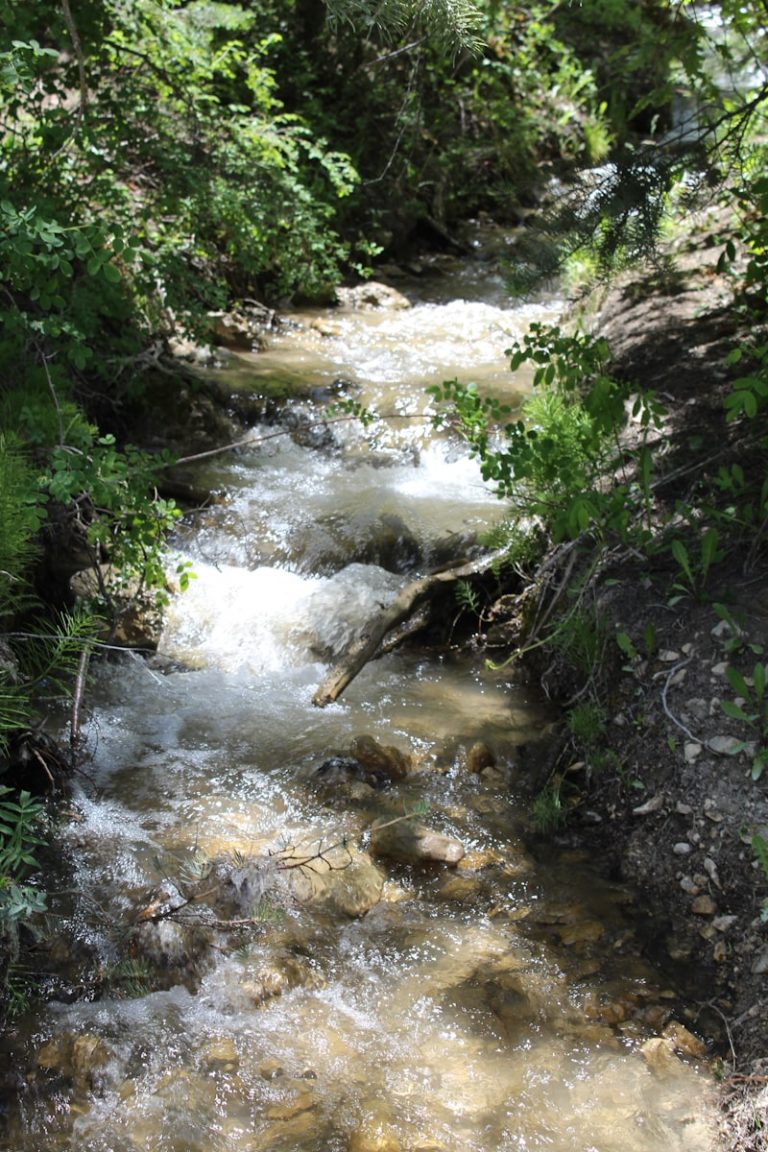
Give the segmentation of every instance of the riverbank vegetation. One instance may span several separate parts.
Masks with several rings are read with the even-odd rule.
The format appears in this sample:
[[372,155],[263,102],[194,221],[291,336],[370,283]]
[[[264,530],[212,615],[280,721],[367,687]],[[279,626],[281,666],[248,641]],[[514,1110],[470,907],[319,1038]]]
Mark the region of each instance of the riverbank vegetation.
[[[332,300],[336,286],[429,245],[461,250],[460,223],[483,214],[516,231],[507,273],[518,290],[568,268],[589,285],[650,266],[657,301],[673,299],[679,274],[669,256],[688,213],[705,201],[719,206],[714,238],[718,276],[732,280],[734,304],[716,384],[692,411],[670,408],[666,385],[611,362],[612,345],[599,333],[538,328],[509,354],[513,366],[531,362],[537,385],[520,418],[479,396],[467,381],[444,385],[438,397],[515,513],[536,523],[551,563],[542,575],[528,538],[509,559],[538,584],[538,604],[560,604],[523,619],[522,643],[546,655],[542,670],[571,683],[569,762],[556,761],[543,785],[542,820],[555,827],[582,793],[572,763],[599,764],[610,711],[602,671],[629,667],[634,682],[660,650],[660,632],[649,615],[606,635],[595,624],[595,588],[620,577],[621,563],[633,556],[646,579],[663,573],[665,601],[710,606],[728,632],[729,697],[722,704],[735,738],[749,747],[751,777],[759,785],[765,765],[765,665],[722,587],[734,550],[757,564],[768,514],[764,451],[768,402],[768,237],[765,165],[766,49],[763,4],[723,3],[719,13],[670,0],[605,0],[587,5],[343,0],[261,0],[253,4],[140,0],[133,4],[47,1],[5,5],[0,68],[0,760],[3,788],[0,834],[0,923],[9,941],[42,897],[27,881],[35,860],[37,810],[28,790],[52,791],[78,754],[76,713],[66,764],[39,731],[52,696],[79,699],[88,658],[115,622],[114,592],[105,573],[164,594],[163,540],[180,512],[157,488],[169,457],[131,446],[130,429],[174,378],[173,338],[212,339],[212,315],[252,304]],[[91,566],[101,580],[96,617],[73,610],[68,577]],[[758,864],[766,859],[764,834],[750,824],[750,849]]]

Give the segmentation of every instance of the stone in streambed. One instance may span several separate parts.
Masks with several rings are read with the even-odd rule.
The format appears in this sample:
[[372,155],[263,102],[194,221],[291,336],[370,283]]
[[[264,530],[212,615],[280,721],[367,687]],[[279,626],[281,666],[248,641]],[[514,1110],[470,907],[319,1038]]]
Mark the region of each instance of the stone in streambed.
[[374,854],[408,863],[442,863],[455,866],[465,856],[465,848],[459,840],[433,830],[411,818],[393,822],[383,820],[374,825],[371,836],[371,849]]
[[412,768],[410,756],[393,746],[381,745],[369,735],[363,734],[353,740],[350,747],[350,755],[358,763],[365,773],[375,778],[393,781],[402,780]]

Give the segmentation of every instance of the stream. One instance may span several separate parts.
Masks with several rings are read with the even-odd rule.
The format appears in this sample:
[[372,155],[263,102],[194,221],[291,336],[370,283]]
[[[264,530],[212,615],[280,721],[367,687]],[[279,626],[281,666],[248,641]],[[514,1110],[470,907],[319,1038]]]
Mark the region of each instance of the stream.
[[[195,480],[220,498],[185,521],[172,547],[194,563],[195,580],[170,605],[157,660],[118,655],[97,667],[89,696],[86,771],[59,832],[70,867],[51,903],[60,949],[72,953],[70,979],[54,986],[52,999],[19,1018],[3,1040],[5,1102],[0,1147],[8,1152],[532,1152],[702,1152],[713,1146],[712,1077],[668,979],[644,959],[636,936],[631,893],[598,877],[585,856],[551,844],[533,851],[521,773],[552,718],[548,705],[509,668],[495,670],[456,646],[437,653],[406,645],[367,665],[338,702],[320,711],[310,702],[330,663],[372,612],[407,581],[468,551],[504,511],[458,443],[430,427],[426,386],[457,376],[514,401],[529,381],[511,375],[504,352],[532,321],[558,319],[558,300],[512,307],[492,263],[476,259],[444,275],[423,275],[408,286],[412,308],[297,312],[262,353],[240,356],[227,370],[232,380],[301,379],[323,396],[338,389],[392,417],[363,430],[353,420],[312,428],[313,406],[295,402],[285,434],[200,463]],[[360,769],[361,749],[397,749],[395,781]],[[83,999],[97,968],[100,992]]]

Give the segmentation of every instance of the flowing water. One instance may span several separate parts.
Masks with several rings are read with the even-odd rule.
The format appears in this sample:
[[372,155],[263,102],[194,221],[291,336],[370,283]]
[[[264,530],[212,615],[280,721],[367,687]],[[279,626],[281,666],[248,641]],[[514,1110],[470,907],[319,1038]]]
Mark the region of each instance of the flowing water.
[[[459,279],[431,281],[408,312],[305,314],[259,355],[240,359],[239,378],[300,378],[325,393],[341,379],[358,399],[394,416],[366,432],[341,421],[320,436],[293,406],[293,436],[275,437],[200,466],[199,482],[223,493],[220,501],[188,521],[175,545],[194,561],[196,580],[172,603],[161,645],[162,664],[125,656],[99,667],[92,690],[88,773],[61,833],[73,870],[53,904],[68,948],[98,969],[100,995],[78,998],[77,966],[47,1006],[21,1020],[5,1043],[11,1066],[1,1148],[14,1152],[269,1152],[441,1152],[660,1152],[703,1152],[712,1145],[708,1071],[691,1054],[672,989],[638,952],[629,893],[596,878],[586,860],[550,846],[537,861],[525,844],[526,813],[517,796],[523,745],[529,758],[551,718],[542,702],[507,670],[493,671],[454,651],[396,650],[367,666],[337,703],[321,711],[310,702],[331,661],[367,617],[408,579],[463,551],[500,515],[500,507],[460,448],[423,419],[426,385],[458,376],[513,399],[527,384],[509,373],[503,350],[534,320],[557,318],[557,302],[513,309],[486,265],[469,263]],[[422,862],[373,848],[371,827],[410,814],[465,854],[456,862]],[[381,789],[353,777],[348,752],[360,736],[409,754],[412,768],[403,781]],[[485,768],[470,772],[467,761],[480,744]]]

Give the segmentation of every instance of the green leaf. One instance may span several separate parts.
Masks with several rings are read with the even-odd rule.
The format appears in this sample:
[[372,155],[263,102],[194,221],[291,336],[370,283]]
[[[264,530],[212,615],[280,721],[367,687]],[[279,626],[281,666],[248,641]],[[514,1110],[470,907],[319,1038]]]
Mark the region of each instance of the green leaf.
[[731,687],[738,696],[746,699],[750,699],[751,695],[749,688],[742,674],[735,668],[728,666],[725,670],[725,675]]
[[724,713],[731,718],[737,719],[748,724],[753,723],[754,718],[746,714],[741,707],[730,701],[721,701],[721,708]]

